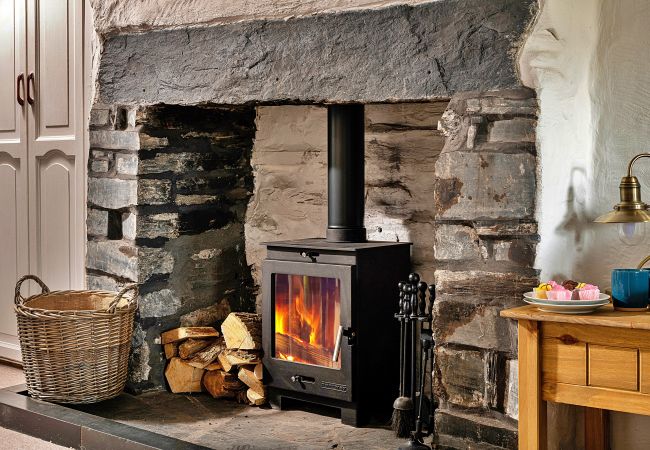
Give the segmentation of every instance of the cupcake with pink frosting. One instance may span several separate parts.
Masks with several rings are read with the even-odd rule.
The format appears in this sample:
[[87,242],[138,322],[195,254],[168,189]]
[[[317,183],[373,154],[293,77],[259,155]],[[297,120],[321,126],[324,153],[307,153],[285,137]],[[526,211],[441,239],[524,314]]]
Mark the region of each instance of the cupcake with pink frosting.
[[540,283],[537,287],[533,289],[536,298],[543,299],[547,299],[547,292],[551,290],[551,289],[558,284],[554,281],[549,281],[545,283]]
[[590,284],[586,284],[580,283],[584,285],[577,287],[575,291],[577,291],[579,301],[580,300],[595,300],[599,299],[600,291],[598,287]]
[[572,296],[572,291],[567,289],[561,285],[556,284],[552,289],[546,292],[547,299],[552,300],[571,300]]

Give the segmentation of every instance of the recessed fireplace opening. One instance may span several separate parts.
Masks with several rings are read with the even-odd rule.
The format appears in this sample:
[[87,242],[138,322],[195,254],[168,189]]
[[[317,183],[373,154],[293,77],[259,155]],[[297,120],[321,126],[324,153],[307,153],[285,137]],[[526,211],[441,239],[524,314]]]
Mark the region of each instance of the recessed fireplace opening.
[[[395,283],[407,276],[409,262],[426,280],[440,280],[439,347],[435,376],[436,394],[442,403],[435,418],[441,435],[456,436],[458,420],[478,424],[483,410],[503,419],[505,435],[512,436],[510,417],[516,417],[516,363],[507,324],[501,324],[494,311],[515,297],[492,289],[503,284],[500,277],[516,277],[517,283],[533,284],[532,263],[536,234],[531,210],[535,182],[520,173],[534,171],[534,147],[529,130],[534,123],[535,101],[527,91],[503,91],[492,94],[465,93],[450,101],[365,103],[364,214],[365,222],[347,222],[365,227],[367,242],[333,242],[325,239],[332,221],[328,220],[328,107],[312,105],[268,105],[236,107],[159,105],[136,107],[126,129],[110,122],[93,125],[89,184],[89,284],[108,289],[132,279],[141,279],[143,296],[132,361],[131,386],[136,391],[163,385],[163,358],[154,339],[163,331],[181,325],[197,326],[217,323],[233,310],[253,310],[255,291],[262,297],[256,309],[268,317],[275,317],[266,304],[275,282],[283,293],[302,293],[301,326],[292,334],[305,342],[320,332],[322,354],[298,363],[300,346],[293,346],[289,355],[276,346],[265,349],[267,367],[275,366],[268,391],[283,407],[289,400],[338,408],[345,423],[363,423],[368,413],[391,407],[396,394],[398,373],[386,355],[397,354],[394,313],[396,309]],[[327,308],[314,293],[327,290],[331,278],[339,284],[339,321],[314,320],[314,310]],[[122,219],[122,239],[108,239],[105,214]],[[338,360],[333,362],[332,335],[336,345],[339,328],[342,334]],[[295,360],[271,357],[279,352]],[[408,241],[414,242],[409,260]],[[379,369],[365,363],[381,362]],[[264,339],[274,343],[274,333]],[[505,208],[516,208],[504,217]],[[476,289],[483,294],[469,298]],[[374,241],[392,241],[378,246]],[[272,241],[266,249],[260,243]]]

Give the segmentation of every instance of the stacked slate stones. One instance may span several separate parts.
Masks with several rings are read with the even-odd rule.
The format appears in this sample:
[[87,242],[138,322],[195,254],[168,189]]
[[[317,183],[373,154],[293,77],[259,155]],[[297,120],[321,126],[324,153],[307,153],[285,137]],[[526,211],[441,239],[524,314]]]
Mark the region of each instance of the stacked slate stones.
[[88,194],[87,286],[91,289],[117,290],[122,286],[136,281],[140,286],[139,313],[136,322],[129,370],[128,389],[134,392],[163,388],[166,361],[156,341],[162,332],[177,327],[200,327],[222,322],[231,311],[254,311],[254,287],[245,255],[244,227],[245,213],[253,183],[250,155],[253,145],[255,112],[253,107],[184,106],[162,105],[143,106],[95,104],[91,113]]

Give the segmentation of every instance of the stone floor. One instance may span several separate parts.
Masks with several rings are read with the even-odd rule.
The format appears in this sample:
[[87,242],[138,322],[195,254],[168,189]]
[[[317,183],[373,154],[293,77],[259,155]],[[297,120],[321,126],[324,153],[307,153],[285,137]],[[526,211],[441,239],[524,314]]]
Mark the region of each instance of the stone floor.
[[[322,410],[320,414],[298,410],[280,411],[265,407],[250,407],[226,400],[216,400],[205,394],[189,395],[179,395],[166,392],[152,392],[137,396],[123,394],[118,398],[94,405],[78,405],[77,409],[126,424],[193,443],[216,449],[249,450],[322,450],[326,449],[349,450],[394,450],[405,441],[396,439],[387,427],[355,428],[341,424],[340,419],[334,416],[332,411]],[[0,427],[0,448],[47,450],[64,449],[59,446]],[[0,388],[25,383],[21,369],[0,364]]]
[[299,410],[280,411],[269,408],[248,407],[231,401],[214,399],[207,395],[177,395],[166,392],[152,392],[136,396],[124,394],[116,399],[94,405],[79,407],[80,410],[151,431],[215,449],[260,450],[317,450],[327,449],[364,450],[395,449],[405,441],[395,438],[388,428],[359,428],[343,425],[337,417],[316,414]]
[[[19,433],[15,431],[0,427],[0,449],[10,449],[49,450],[58,450],[66,448],[40,439]],[[25,381],[22,370],[13,366],[7,365],[0,363],[0,388],[4,388],[24,383]]]

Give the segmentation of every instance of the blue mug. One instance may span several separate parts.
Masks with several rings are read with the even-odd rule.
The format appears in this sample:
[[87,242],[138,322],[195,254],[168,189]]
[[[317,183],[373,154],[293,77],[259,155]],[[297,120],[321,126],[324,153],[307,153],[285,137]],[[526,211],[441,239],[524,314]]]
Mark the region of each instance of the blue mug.
[[614,269],[612,272],[612,300],[615,309],[623,311],[646,311],[649,304],[650,278],[650,272],[642,269]]

